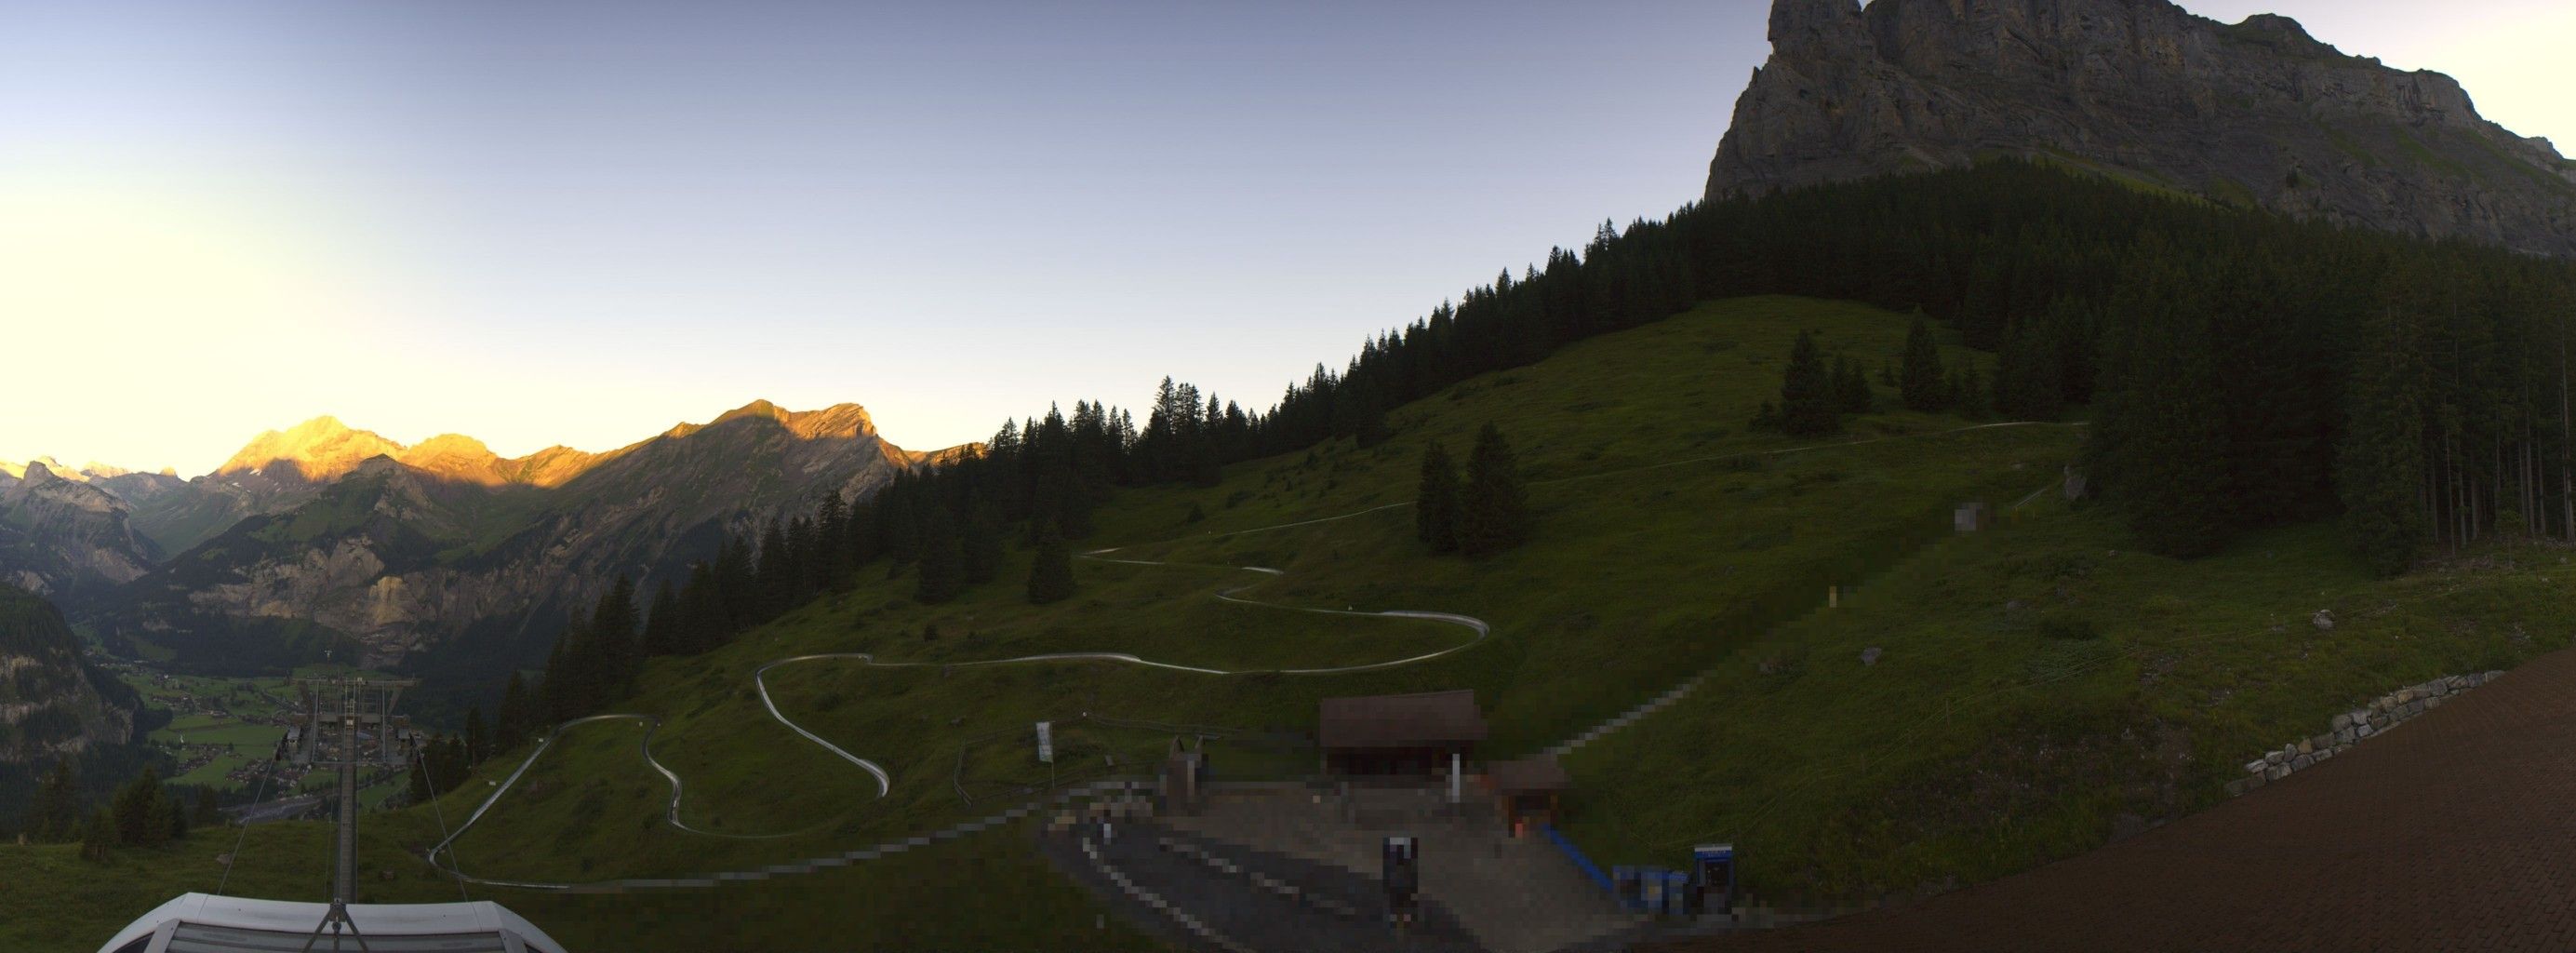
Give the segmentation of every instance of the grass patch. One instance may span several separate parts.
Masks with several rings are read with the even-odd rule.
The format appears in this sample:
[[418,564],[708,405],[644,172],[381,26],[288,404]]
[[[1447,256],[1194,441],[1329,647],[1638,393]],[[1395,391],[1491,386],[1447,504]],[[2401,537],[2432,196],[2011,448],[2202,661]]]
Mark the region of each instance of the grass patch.
[[[2097,846],[2118,832],[2212,804],[2245,760],[2290,738],[2321,731],[2332,714],[2393,688],[2439,675],[2499,668],[2567,644],[2570,567],[2563,550],[2500,549],[2475,562],[2389,581],[2373,580],[2349,560],[2329,524],[2262,533],[2204,561],[2178,562],[2131,551],[2126,533],[2103,511],[2050,508],[1929,547],[1844,604],[1786,625],[1773,637],[1810,659],[1793,681],[1762,671],[1780,652],[1737,654],[1689,700],[1571,759],[1584,802],[1569,830],[1604,863],[1677,862],[1696,840],[1735,841],[1749,884],[1772,895],[1850,896],[1929,883],[1983,881]],[[2308,620],[2318,608],[2333,610],[2339,625],[2321,633]],[[1873,666],[1859,661],[1869,647],[1885,652]]]

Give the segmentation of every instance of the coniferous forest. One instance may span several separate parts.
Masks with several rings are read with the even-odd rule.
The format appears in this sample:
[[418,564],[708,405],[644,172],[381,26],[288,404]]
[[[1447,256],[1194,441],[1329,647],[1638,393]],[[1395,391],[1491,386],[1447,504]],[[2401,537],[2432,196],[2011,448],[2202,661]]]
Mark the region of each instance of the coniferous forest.
[[[1062,554],[1091,533],[1090,511],[1120,486],[1216,482],[1222,466],[1346,438],[1366,447],[1386,437],[1386,411],[1479,374],[1530,364],[1571,342],[1652,322],[1706,299],[1773,293],[1855,300],[1936,321],[2000,360],[1991,384],[1939,366],[1927,326],[1914,329],[1894,377],[1907,407],[2047,420],[2089,406],[2091,422],[2081,464],[2103,504],[2122,514],[2145,548],[2176,557],[2209,553],[2250,528],[2340,517],[2358,557],[2391,575],[2431,552],[2502,532],[2576,539],[2576,399],[2571,399],[2570,335],[2576,335],[2576,265],[2461,243],[2439,243],[2293,220],[2009,159],[1975,167],[1689,205],[1662,220],[1602,225],[1592,243],[1498,277],[1402,328],[1371,338],[1340,371],[1320,366],[1261,413],[1166,378],[1139,428],[1129,411],[1089,400],[1006,425],[978,451],[902,477],[862,503],[827,498],[814,515],[764,526],[757,542],[737,537],[645,612],[628,582],[568,628],[536,696],[557,719],[592,711],[628,690],[645,654],[700,653],[876,565],[920,575],[916,599],[934,604],[991,581],[1000,546],[1053,546],[1036,579],[1003,580],[1042,602],[1072,597],[1079,583]],[[1785,393],[1813,391],[1824,412],[1774,420],[1789,435],[1829,435],[1869,371],[1806,355]],[[1475,535],[1453,515],[1424,515],[1435,551]],[[531,731],[535,701],[502,713],[501,735]]]

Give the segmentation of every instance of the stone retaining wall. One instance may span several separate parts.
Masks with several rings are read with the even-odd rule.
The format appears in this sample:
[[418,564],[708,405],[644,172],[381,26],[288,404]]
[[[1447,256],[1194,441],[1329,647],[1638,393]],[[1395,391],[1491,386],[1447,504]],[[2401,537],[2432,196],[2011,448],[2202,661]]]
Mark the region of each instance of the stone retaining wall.
[[2234,797],[2326,760],[2360,742],[2443,703],[2447,699],[2503,675],[2501,670],[2432,679],[2385,694],[2360,709],[2334,716],[2328,732],[2294,741],[2245,764],[2246,776],[2227,783],[2225,791]]

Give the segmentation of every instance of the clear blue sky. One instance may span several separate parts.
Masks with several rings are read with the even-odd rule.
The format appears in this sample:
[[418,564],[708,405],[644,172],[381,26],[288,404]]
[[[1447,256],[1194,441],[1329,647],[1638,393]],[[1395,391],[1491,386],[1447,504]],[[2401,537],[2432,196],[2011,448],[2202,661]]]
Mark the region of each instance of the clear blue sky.
[[[1367,333],[1409,320],[1463,287],[1586,238],[1601,219],[1660,215],[1695,196],[1742,81],[1767,52],[1760,0],[1551,3],[960,3],[332,2],[0,3],[0,289],[14,394],[0,420],[0,460],[41,454],[202,473],[257,431],[327,412],[404,442],[461,430],[515,455],[558,441],[600,450],[763,396],[794,407],[859,401],[898,444],[927,448],[981,438],[1005,417],[1088,396],[1134,406],[1166,372],[1259,407],[1321,360],[1338,366]],[[2553,3],[2276,3],[2346,50],[2458,73],[2491,114],[2527,133],[2576,136],[2558,97],[2576,78],[2528,36]],[[2229,20],[2260,7],[2231,1],[2188,4]]]

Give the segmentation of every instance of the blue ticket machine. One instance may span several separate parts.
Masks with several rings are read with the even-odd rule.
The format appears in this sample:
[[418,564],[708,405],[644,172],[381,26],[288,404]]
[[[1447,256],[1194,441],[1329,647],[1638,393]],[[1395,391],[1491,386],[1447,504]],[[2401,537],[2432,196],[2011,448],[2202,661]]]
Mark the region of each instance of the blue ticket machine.
[[1735,904],[1736,894],[1735,851],[1730,843],[1698,845],[1693,851],[1692,877],[1696,888],[1697,909],[1704,913],[1731,914]]
[[1693,912],[1696,904],[1690,885],[1692,874],[1688,871],[1667,871],[1665,893],[1666,905],[1663,912],[1667,915],[1677,917],[1686,916]]

